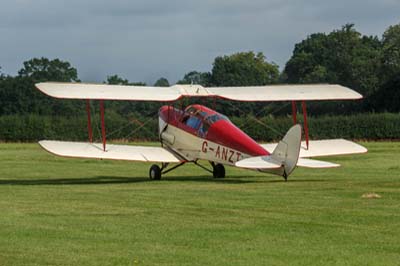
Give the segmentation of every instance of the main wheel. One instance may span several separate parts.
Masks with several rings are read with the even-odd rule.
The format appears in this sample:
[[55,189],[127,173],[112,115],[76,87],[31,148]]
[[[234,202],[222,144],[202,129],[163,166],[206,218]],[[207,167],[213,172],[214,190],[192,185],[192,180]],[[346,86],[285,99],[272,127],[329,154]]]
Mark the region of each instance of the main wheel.
[[149,176],[151,180],[160,180],[161,178],[161,170],[159,166],[155,164],[151,166],[149,172]]
[[213,167],[213,177],[216,178],[224,178],[225,176],[225,169],[223,165],[221,164],[215,164]]

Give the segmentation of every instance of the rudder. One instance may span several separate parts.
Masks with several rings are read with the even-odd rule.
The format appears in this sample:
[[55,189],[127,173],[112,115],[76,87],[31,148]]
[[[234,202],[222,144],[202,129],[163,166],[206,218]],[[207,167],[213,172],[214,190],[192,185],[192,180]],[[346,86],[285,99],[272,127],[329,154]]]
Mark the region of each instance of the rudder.
[[299,157],[301,141],[301,126],[298,124],[290,128],[284,137],[279,143],[271,155],[273,159],[274,159],[282,163],[283,167],[283,172],[282,174],[285,179],[290,175],[296,166]]

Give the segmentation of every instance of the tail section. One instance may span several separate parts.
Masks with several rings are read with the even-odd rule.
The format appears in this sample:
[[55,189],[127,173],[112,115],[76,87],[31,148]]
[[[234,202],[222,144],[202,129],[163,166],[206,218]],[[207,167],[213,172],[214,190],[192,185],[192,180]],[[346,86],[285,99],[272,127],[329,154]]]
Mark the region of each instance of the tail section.
[[299,157],[301,141],[301,126],[297,124],[290,128],[284,137],[278,144],[271,156],[274,160],[280,162],[283,167],[283,172],[282,174],[285,179],[290,175],[296,166]]
[[289,176],[296,166],[298,161],[300,149],[301,137],[301,125],[295,125],[288,131],[284,137],[278,144],[274,150],[271,155],[265,156],[252,157],[236,162],[235,166],[250,169],[254,169],[259,171],[266,172],[274,174],[281,175],[286,179]]

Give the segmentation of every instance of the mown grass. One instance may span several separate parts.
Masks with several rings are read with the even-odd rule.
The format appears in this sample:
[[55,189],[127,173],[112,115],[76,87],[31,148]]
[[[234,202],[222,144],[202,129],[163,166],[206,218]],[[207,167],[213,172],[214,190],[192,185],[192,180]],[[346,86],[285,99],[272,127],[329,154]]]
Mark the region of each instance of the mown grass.
[[[107,161],[66,159],[55,157],[41,150],[37,144],[0,144],[0,265],[400,265],[400,142],[384,142],[379,143],[363,143],[369,150],[369,154],[331,158],[330,161],[342,164],[342,168],[325,170],[297,169],[286,183],[279,177],[231,168],[227,168],[228,177],[223,180],[214,180],[203,170],[193,165],[186,165],[168,174],[159,183],[147,179],[149,164]],[[362,199],[362,195],[369,192],[379,193],[381,199]]]

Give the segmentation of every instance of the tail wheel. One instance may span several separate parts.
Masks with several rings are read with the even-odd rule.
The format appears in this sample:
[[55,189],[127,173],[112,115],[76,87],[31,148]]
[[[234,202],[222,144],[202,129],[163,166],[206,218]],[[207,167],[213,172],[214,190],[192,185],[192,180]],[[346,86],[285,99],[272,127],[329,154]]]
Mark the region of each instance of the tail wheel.
[[161,170],[159,166],[155,164],[151,166],[149,172],[149,176],[151,180],[160,180],[161,178]]
[[221,164],[215,164],[213,167],[213,177],[216,178],[224,178],[225,176],[225,169],[223,165]]

